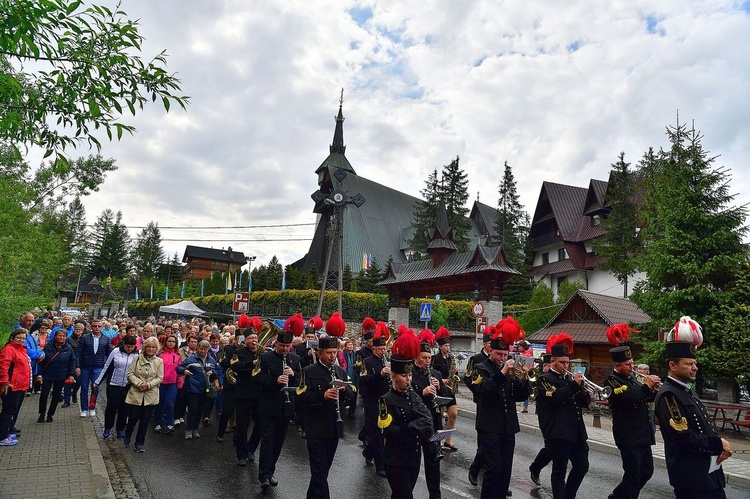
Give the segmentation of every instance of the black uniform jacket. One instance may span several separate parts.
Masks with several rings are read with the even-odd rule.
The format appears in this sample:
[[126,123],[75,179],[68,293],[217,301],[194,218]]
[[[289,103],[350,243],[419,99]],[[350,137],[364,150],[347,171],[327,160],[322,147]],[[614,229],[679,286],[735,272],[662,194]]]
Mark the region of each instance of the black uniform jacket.
[[561,375],[550,369],[547,373],[541,374],[537,386],[537,405],[540,428],[545,439],[560,439],[574,442],[587,441],[587,434],[582,415],[583,408],[588,406],[590,398],[585,389],[572,380],[567,380]]
[[[303,376],[297,392],[305,411],[305,427],[308,438],[338,438],[336,423],[338,417],[336,409],[336,401],[324,399],[324,392],[331,388],[331,370],[319,361],[303,369]],[[338,380],[349,381],[346,371],[340,367],[333,365]],[[354,396],[351,387],[347,387],[345,391],[339,393],[339,401]],[[339,405],[339,415],[341,410]]]
[[620,447],[637,447],[655,445],[655,440],[649,412],[648,403],[654,400],[656,394],[645,384],[640,383],[632,377],[626,377],[614,370],[605,380],[605,385],[611,386],[613,390],[612,394],[608,399],[608,403],[613,419],[613,433],[616,445]]
[[431,394],[426,396],[422,395],[424,389],[432,384],[429,378],[429,374],[434,378],[438,380],[440,386],[437,392],[438,396],[450,396],[450,392],[445,386],[440,378],[440,373],[434,369],[430,369],[428,374],[428,370],[422,370],[414,364],[412,372],[412,380],[411,385],[416,394],[420,396],[425,405],[431,412],[435,429],[442,429],[442,417],[439,411],[434,410],[434,396]]
[[301,369],[313,364],[313,357],[309,353],[313,348],[307,348],[307,342],[303,341],[294,347],[294,353],[299,356]]
[[[670,484],[676,488],[706,489],[715,487],[708,472],[713,456],[721,455],[722,447],[721,438],[708,421],[708,416],[705,408],[692,391],[667,377],[655,399],[655,413],[659,423],[664,442],[666,460]],[[723,488],[725,484],[723,470],[717,470],[712,475],[718,486]]]
[[[253,372],[254,376],[258,378],[260,392],[259,403],[259,415],[264,416],[282,417],[288,416],[293,412],[296,396],[293,392],[288,392],[291,403],[286,404],[287,396],[282,390],[283,386],[277,382],[277,378],[283,374],[283,356],[272,350],[262,353],[258,364]],[[299,358],[296,354],[288,353],[286,357],[286,363],[296,374],[289,378],[288,386],[298,386],[301,374]]]
[[520,431],[516,407],[516,403],[528,399],[531,392],[531,386],[528,380],[522,380],[515,376],[502,375],[501,368],[491,361],[487,360],[475,367],[473,384],[477,399],[477,410],[475,428],[478,430],[496,433],[504,435],[514,435]]
[[412,468],[420,466],[421,458],[421,442],[427,442],[433,433],[432,416],[419,395],[412,390],[401,393],[391,389],[380,400],[380,414],[378,418],[378,425],[384,434],[385,442],[383,450],[383,464],[388,466]]
[[478,400],[475,390],[476,386],[472,384],[474,379],[473,372],[475,367],[489,359],[489,356],[483,350],[471,357],[468,361],[463,380],[465,385],[469,388],[473,395],[473,400],[476,404]]
[[381,371],[385,365],[385,359],[372,355],[364,360],[362,373],[360,376],[360,390],[365,408],[375,410],[377,406],[378,399],[388,392],[389,388],[388,380],[389,376],[381,376]]
[[[255,352],[243,346],[228,345],[225,350],[225,355],[221,362],[221,366],[225,369],[231,368],[236,374],[237,381],[234,388],[236,398],[255,400],[259,399],[259,386],[257,377],[253,377],[252,374],[254,368]],[[225,382],[225,387],[229,384]]]

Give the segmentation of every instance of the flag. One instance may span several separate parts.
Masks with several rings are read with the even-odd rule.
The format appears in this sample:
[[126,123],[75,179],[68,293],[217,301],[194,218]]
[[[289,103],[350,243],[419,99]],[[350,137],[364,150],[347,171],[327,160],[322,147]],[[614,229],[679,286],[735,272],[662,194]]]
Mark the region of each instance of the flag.
[[150,290],[150,301],[153,301],[153,294],[154,288],[152,283]]
[[231,274],[230,272],[227,272],[227,278],[225,294],[227,294],[229,290],[231,290],[232,287]]
[[167,286],[165,290],[165,301],[169,299],[169,287]]
[[239,275],[239,285],[237,287],[238,290],[240,290],[242,286],[242,282],[243,272],[240,272]]
[[248,279],[248,293],[251,293],[252,291],[252,277],[250,273],[249,272]]
[[286,282],[286,274],[284,269],[282,272],[282,276],[281,291],[283,291],[285,290]]
[[136,286],[135,291],[135,300],[137,301],[139,300],[139,296],[138,289]]
[[205,296],[204,295],[204,281],[202,278],[201,283],[201,297]]
[[185,284],[183,281],[181,289],[181,298],[184,298],[185,294]]
[[364,253],[362,255],[362,269],[365,270],[368,268],[369,268],[367,255],[368,254]]

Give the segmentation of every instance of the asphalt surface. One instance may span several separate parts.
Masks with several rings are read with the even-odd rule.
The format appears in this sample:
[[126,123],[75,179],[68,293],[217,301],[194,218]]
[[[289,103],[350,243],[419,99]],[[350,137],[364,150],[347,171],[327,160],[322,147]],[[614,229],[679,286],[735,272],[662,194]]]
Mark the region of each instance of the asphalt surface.
[[[262,493],[257,480],[257,461],[243,468],[237,466],[231,441],[232,433],[227,433],[223,444],[216,441],[216,423],[200,430],[201,439],[185,441],[180,426],[172,437],[155,433],[151,428],[146,438],[146,453],[136,454],[131,446],[126,449],[121,441],[102,443],[111,458],[126,465],[137,493],[142,498],[203,498],[208,497],[247,498],[262,497],[291,499],[304,498],[310,474],[305,440],[301,439],[295,427],[291,426],[275,473],[280,485]],[[345,418],[345,438],[340,442],[329,480],[332,497],[386,498],[391,496],[387,480],[376,476],[374,468],[366,465],[357,436],[363,420],[361,405],[355,421]],[[468,468],[475,451],[474,420],[459,417],[454,443],[460,451],[447,454],[441,466],[441,484],[444,498],[478,498],[481,490],[468,483]],[[536,487],[529,478],[528,467],[542,444],[541,437],[521,432],[517,435],[511,487],[514,497],[551,498],[550,465],[541,472],[542,487]],[[618,456],[593,450],[589,454],[590,468],[578,493],[579,498],[606,498],[621,479],[621,463]],[[642,491],[641,499],[661,499],[674,496],[664,468],[657,466],[654,476]],[[428,498],[423,470],[415,488],[415,498]],[[748,491],[727,487],[726,494],[729,499],[748,498]],[[100,429],[100,421],[95,426]]]

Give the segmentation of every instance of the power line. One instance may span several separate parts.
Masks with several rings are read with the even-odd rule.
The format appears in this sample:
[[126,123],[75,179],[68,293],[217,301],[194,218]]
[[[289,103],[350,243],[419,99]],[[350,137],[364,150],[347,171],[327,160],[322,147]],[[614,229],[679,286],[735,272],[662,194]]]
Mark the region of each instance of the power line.
[[213,238],[211,239],[162,239],[162,241],[177,242],[189,242],[193,241],[200,242],[287,242],[310,241],[313,239],[311,238],[283,239],[221,239]]
[[[295,224],[282,224],[260,225],[238,226],[159,226],[159,230],[193,230],[216,229],[243,229],[266,228],[293,227],[306,226],[314,226],[316,223],[299,223]],[[142,229],[148,226],[124,226],[129,229]],[[94,224],[87,224],[87,227],[94,227]]]

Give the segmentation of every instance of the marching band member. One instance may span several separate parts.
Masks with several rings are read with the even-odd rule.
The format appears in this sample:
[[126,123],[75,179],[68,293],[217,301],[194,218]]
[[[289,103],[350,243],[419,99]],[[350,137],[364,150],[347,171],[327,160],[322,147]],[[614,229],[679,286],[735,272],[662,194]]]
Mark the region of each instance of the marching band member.
[[262,354],[258,364],[253,372],[253,376],[258,376],[260,389],[259,406],[261,436],[259,470],[258,478],[262,489],[266,490],[269,486],[277,486],[278,482],[274,475],[276,464],[280,455],[289,425],[289,421],[294,413],[295,396],[282,388],[297,386],[300,375],[299,357],[295,353],[290,353],[294,336],[300,337],[304,328],[304,321],[300,313],[287,320],[282,331],[278,333],[272,350]]
[[[434,334],[428,329],[424,329],[417,337],[420,348],[418,355],[414,361],[415,367],[412,371],[411,386],[415,393],[421,396],[422,400],[431,413],[434,430],[442,429],[442,420],[439,407],[435,406],[434,400],[436,396],[445,396],[447,390],[441,381],[439,372],[430,368],[431,350],[435,340]],[[439,443],[435,443],[435,445],[423,446],[425,477],[430,499],[440,498],[440,462]],[[413,334],[412,330],[408,330],[407,334]]]
[[634,330],[624,323],[613,325],[606,330],[608,341],[616,347],[609,349],[614,365],[612,371],[604,382],[613,389],[608,401],[613,420],[613,433],[616,445],[620,451],[624,473],[621,481],[609,496],[610,499],[636,499],[639,495],[640,491],[653,474],[654,468],[651,446],[655,444],[654,432],[649,415],[648,403],[654,399],[661,380],[656,376],[646,376],[643,384],[633,376],[634,364],[630,347],[623,344],[628,341],[629,333]]
[[689,317],[684,315],[675,325],[667,336],[665,354],[668,367],[668,377],[661,387],[655,399],[655,409],[664,443],[667,471],[677,499],[709,499],[725,498],[725,477],[720,464],[732,455],[731,445],[725,439],[720,437],[709,421],[705,407],[690,386],[696,379],[697,367],[694,351],[704,342],[700,325]]
[[[536,486],[541,486],[540,475],[541,470],[549,464],[552,460],[552,456],[550,450],[548,449],[546,439],[544,445],[539,451],[536,457],[529,467],[530,475],[531,479]],[[542,366],[541,373],[545,373],[549,371],[551,364],[551,356],[550,354],[551,348],[548,341],[548,349],[547,353],[543,354],[541,361]],[[538,393],[539,387],[539,380],[536,381],[534,390]],[[538,405],[537,407],[537,415],[538,413]]]
[[[441,408],[441,412],[446,413],[448,418],[445,428],[450,430],[455,428],[458,412],[458,408],[456,400],[456,393],[458,382],[458,372],[455,358],[451,352],[450,333],[448,329],[440,326],[435,335],[436,342],[439,347],[438,353],[432,357],[432,368],[440,372],[441,376],[442,382],[450,391],[449,396],[453,399],[447,405]],[[443,446],[446,451],[453,452],[459,450],[453,444],[451,435],[444,440]]]
[[509,315],[497,324],[490,342],[490,352],[489,359],[474,368],[472,384],[477,395],[477,411],[475,427],[482,445],[480,451],[486,469],[481,490],[481,498],[503,497],[512,495],[509,489],[515,443],[515,434],[520,431],[516,407],[516,403],[528,399],[532,390],[524,371],[520,378],[514,370],[515,361],[508,358],[509,349],[519,338],[521,326]]
[[[362,338],[364,343],[356,353],[355,368],[356,377],[354,381],[359,388],[360,397],[364,398],[367,387],[361,384],[359,378],[360,374],[363,370],[363,364],[365,359],[373,355],[373,337],[376,327],[375,321],[371,317],[366,317],[362,323],[362,330],[363,334]],[[366,432],[366,423],[360,431],[358,438],[365,446],[367,445]],[[355,397],[350,403],[349,416],[353,418],[356,407],[356,392]]]
[[317,362],[304,368],[302,381],[297,391],[304,412],[307,429],[307,446],[311,475],[306,497],[329,499],[330,495],[327,479],[337,448],[339,439],[343,437],[342,402],[344,398],[350,398],[353,394],[352,388],[345,386],[333,387],[333,380],[348,381],[347,372],[334,363],[338,350],[338,339],[344,335],[345,323],[336,311],[327,321],[325,330],[328,336],[319,339],[318,347]]
[[[314,364],[316,359],[316,349],[315,344],[318,338],[318,333],[323,327],[323,321],[319,316],[314,316],[307,321],[304,330],[304,340],[294,347],[294,351],[300,358],[300,367],[303,371],[307,366]],[[303,439],[307,438],[306,433],[305,414],[300,405],[296,407],[295,421],[297,424],[297,429]]]
[[377,426],[378,410],[378,400],[388,392],[390,379],[390,366],[385,357],[389,335],[388,329],[385,323],[378,322],[373,338],[373,355],[364,360],[360,378],[365,415],[366,446],[362,453],[368,465],[375,464],[377,476],[386,477],[382,462],[382,435]]
[[[587,433],[582,415],[583,408],[590,404],[590,397],[584,386],[583,373],[577,372],[572,377],[567,374],[570,363],[570,355],[573,351],[573,339],[566,333],[560,333],[554,339],[550,338],[551,346],[551,369],[540,377],[537,398],[538,418],[543,437],[553,458],[551,480],[554,499],[574,499],[589,466],[588,457]],[[573,467],[566,481],[567,464],[569,460]]]
[[392,499],[413,499],[413,490],[419,475],[422,446],[435,443],[428,441],[434,432],[430,410],[424,404],[421,397],[411,389],[413,362],[419,352],[419,343],[412,330],[400,334],[394,342],[392,362],[393,372],[389,372],[392,382],[392,388],[379,400],[378,429],[384,434],[383,464],[390,488]]
[[[489,359],[490,347],[490,342],[496,325],[488,325],[483,334],[483,346],[481,351],[470,358],[468,362],[464,375],[464,383],[469,388],[473,395],[473,400],[476,405],[478,399],[475,387],[472,383],[474,367],[484,362]],[[481,452],[481,439],[477,435],[477,450],[474,458],[469,468],[468,479],[472,486],[477,486],[479,473],[484,465]]]

